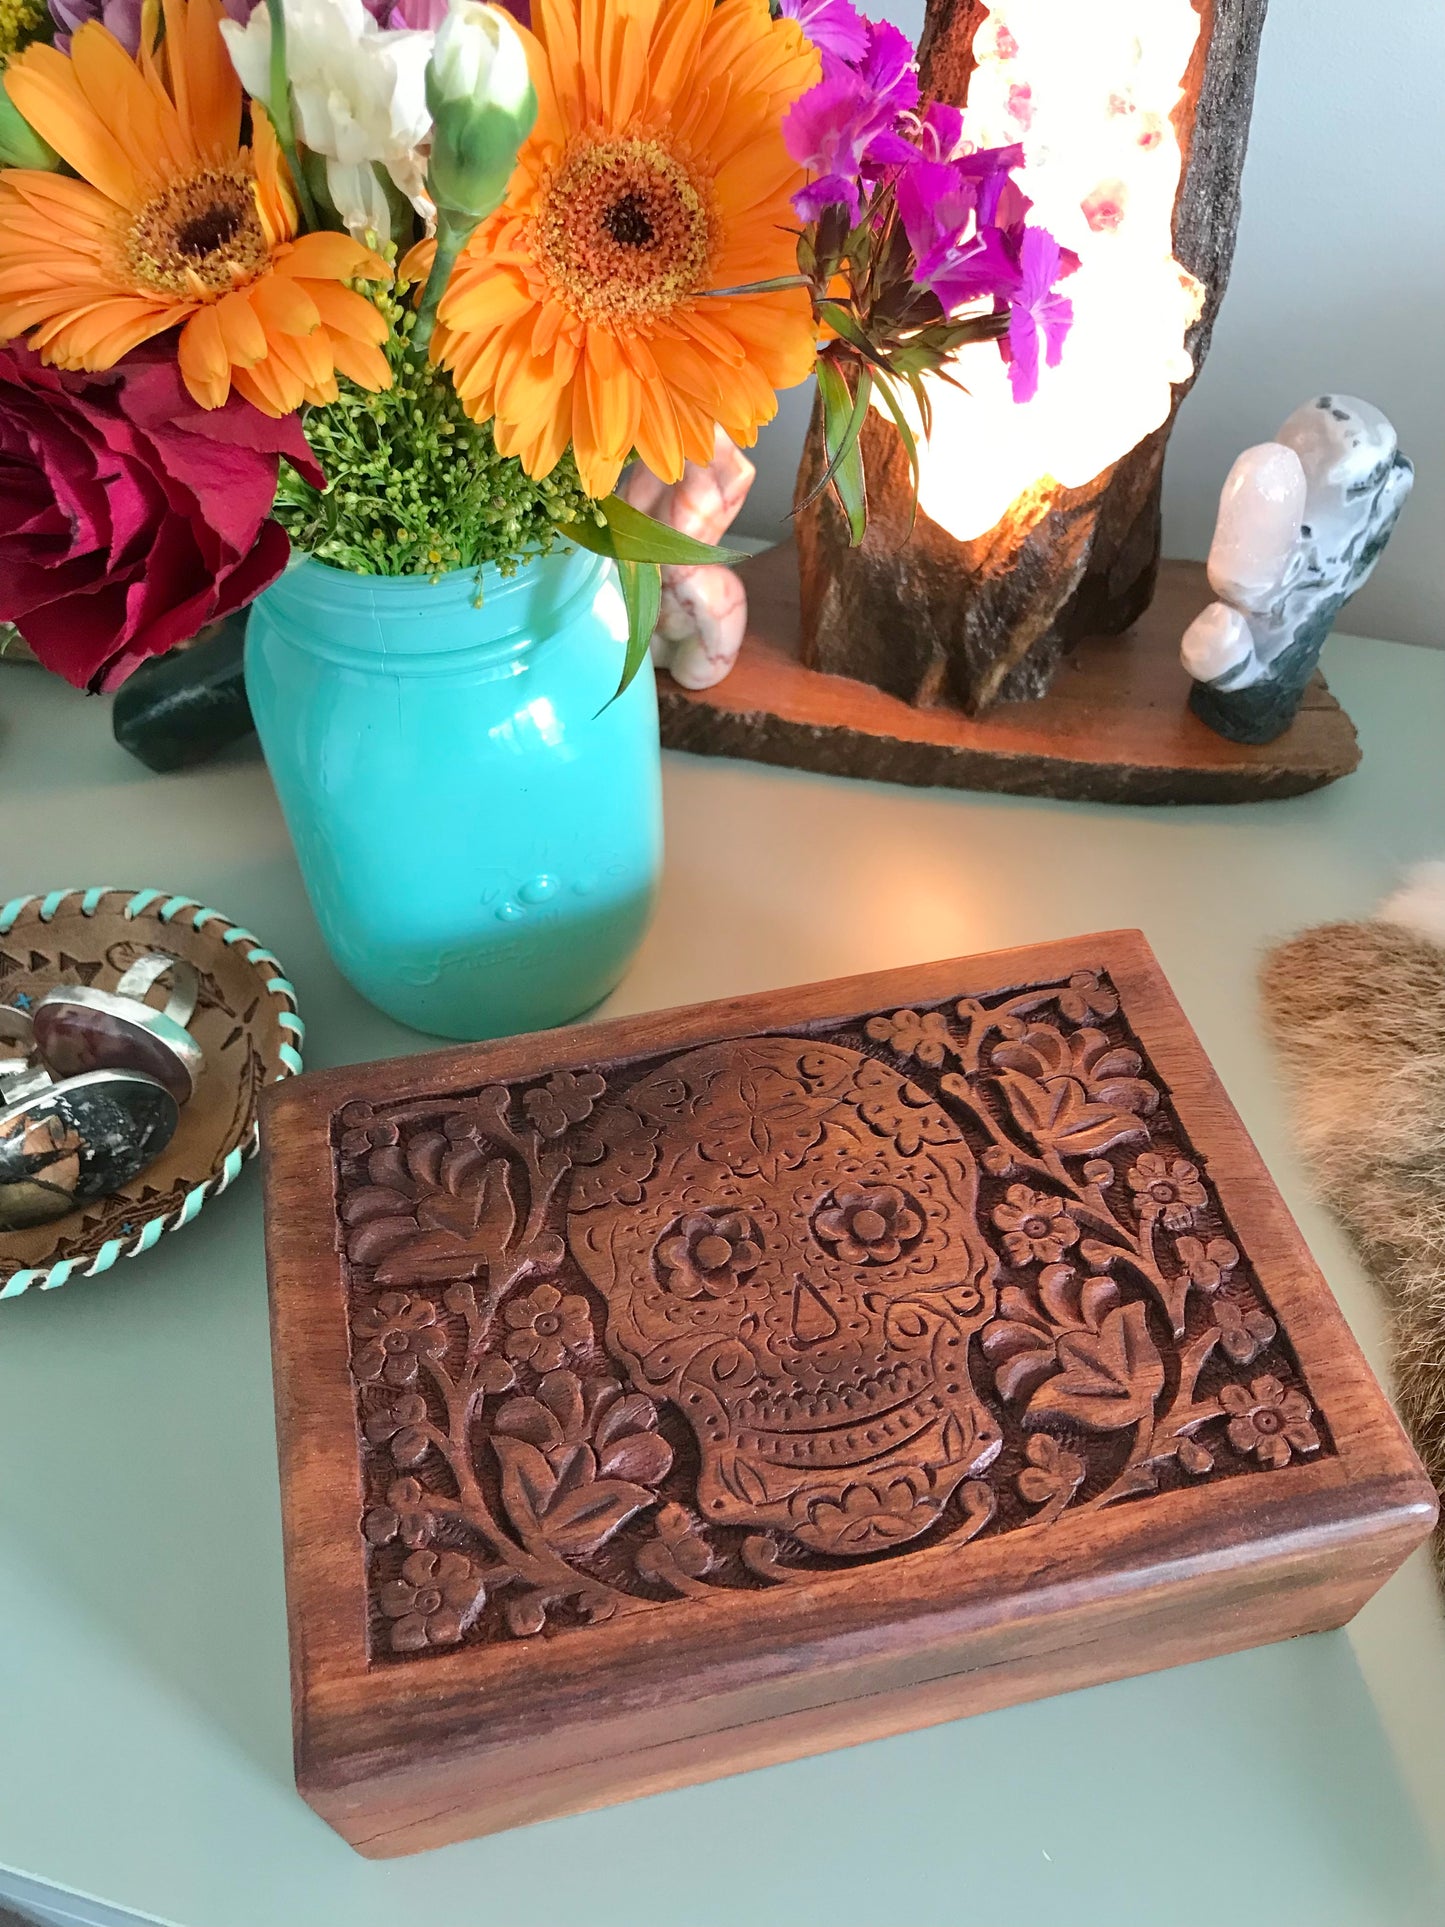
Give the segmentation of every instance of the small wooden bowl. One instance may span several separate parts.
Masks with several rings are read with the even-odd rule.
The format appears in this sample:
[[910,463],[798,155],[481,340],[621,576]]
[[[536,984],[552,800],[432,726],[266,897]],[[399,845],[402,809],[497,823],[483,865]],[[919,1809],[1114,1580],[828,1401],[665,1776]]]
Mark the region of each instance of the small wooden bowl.
[[158,891],[95,887],[17,898],[0,907],[0,1002],[33,1001],[54,985],[67,981],[112,990],[127,966],[148,951],[164,951],[192,962],[200,979],[199,999],[190,1029],[205,1053],[206,1067],[165,1153],[125,1187],[56,1221],[0,1235],[0,1299],[60,1285],[76,1274],[92,1277],[151,1248],[163,1233],[191,1223],[209,1197],[226,1189],[258,1147],[257,1108],[262,1088],[300,1071],[303,1030],[292,989],[277,958],[246,930],[192,900]]

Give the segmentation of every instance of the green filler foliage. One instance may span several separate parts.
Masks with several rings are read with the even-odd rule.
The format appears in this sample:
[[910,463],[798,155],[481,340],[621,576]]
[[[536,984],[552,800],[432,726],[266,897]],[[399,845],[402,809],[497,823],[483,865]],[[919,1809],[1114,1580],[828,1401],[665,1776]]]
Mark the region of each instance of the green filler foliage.
[[329,482],[318,492],[283,462],[275,513],[297,550],[332,566],[360,574],[438,577],[449,571],[492,563],[507,577],[531,556],[544,555],[574,533],[567,524],[594,524],[599,513],[581,487],[570,451],[546,479],[533,482],[516,459],[498,454],[490,427],[467,419],[448,374],[430,364],[410,344],[416,318],[401,290],[369,290],[392,328],[384,349],[393,372],[393,388],[374,395],[339,377],[340,400],[305,412],[304,432]]

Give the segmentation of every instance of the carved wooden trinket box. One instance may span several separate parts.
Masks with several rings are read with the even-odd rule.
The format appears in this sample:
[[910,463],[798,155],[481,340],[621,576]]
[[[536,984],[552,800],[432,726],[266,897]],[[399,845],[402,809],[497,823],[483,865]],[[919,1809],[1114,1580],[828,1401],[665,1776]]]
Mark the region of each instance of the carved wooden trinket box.
[[363,1853],[390,1855],[1346,1621],[1432,1525],[1434,1494],[1142,938],[1128,931],[309,1076],[272,1092],[265,1117],[268,1229],[300,1790]]

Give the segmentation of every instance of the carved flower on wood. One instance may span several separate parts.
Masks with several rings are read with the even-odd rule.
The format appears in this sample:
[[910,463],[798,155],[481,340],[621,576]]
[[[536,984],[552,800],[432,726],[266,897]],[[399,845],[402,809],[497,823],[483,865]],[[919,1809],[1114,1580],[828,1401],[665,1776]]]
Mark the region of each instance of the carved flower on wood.
[[805,1544],[814,1538],[831,1551],[855,1555],[915,1538],[937,1520],[940,1509],[937,1501],[925,1493],[916,1474],[906,1473],[891,1479],[884,1477],[849,1485],[836,1499],[815,1499],[809,1511],[810,1526],[799,1529],[797,1535]]
[[1079,1240],[1079,1229],[1062,1198],[1051,1194],[1037,1192],[1022,1183],[1009,1187],[1005,1201],[994,1208],[993,1223],[1002,1232],[1005,1252],[1011,1264],[1021,1266],[1034,1261],[1047,1265],[1058,1264],[1068,1248]]
[[563,1294],[556,1286],[544,1283],[527,1295],[512,1299],[504,1308],[503,1316],[508,1329],[504,1347],[509,1358],[516,1362],[529,1364],[538,1372],[549,1372],[562,1365],[568,1353],[586,1344],[591,1335],[591,1322],[586,1300],[578,1294]]
[[607,1082],[596,1072],[560,1070],[549,1076],[544,1086],[527,1091],[522,1099],[523,1107],[534,1126],[546,1138],[562,1137],[570,1127],[584,1122],[591,1114],[595,1102],[605,1094]]
[[1083,1024],[1091,1017],[1107,1020],[1118,1013],[1119,998],[1112,988],[1102,983],[1096,970],[1083,970],[1072,974],[1066,988],[1058,994],[1057,1004],[1061,1015],[1073,1022]]
[[1215,1291],[1239,1261],[1239,1251],[1228,1239],[1213,1238],[1206,1244],[1193,1237],[1180,1237],[1177,1242],[1177,1252],[1187,1271],[1192,1283],[1207,1291]]
[[905,1008],[890,1015],[879,1015],[869,1019],[865,1033],[872,1041],[885,1044],[903,1059],[913,1058],[928,1067],[939,1068],[952,1051],[952,1040],[945,1017],[938,1011],[923,1013]]
[[1278,1328],[1274,1320],[1252,1303],[1222,1293],[1213,1303],[1212,1318],[1221,1335],[1220,1342],[1224,1351],[1236,1364],[1249,1365],[1276,1336]]
[[363,1519],[363,1534],[372,1545],[381,1546],[396,1540],[414,1548],[424,1546],[431,1537],[432,1519],[423,1488],[414,1477],[395,1479],[388,1488],[384,1505],[370,1509]]
[[1278,1378],[1267,1374],[1253,1380],[1247,1390],[1241,1385],[1225,1385],[1220,1394],[1220,1403],[1230,1416],[1227,1432],[1230,1445],[1241,1454],[1251,1453],[1263,1463],[1277,1469],[1289,1463],[1293,1452],[1308,1453],[1319,1449],[1320,1437],[1312,1422],[1312,1407],[1302,1391],[1286,1387]]
[[453,1550],[420,1550],[410,1553],[402,1565],[400,1577],[381,1583],[377,1596],[382,1611],[391,1621],[390,1638],[393,1649],[403,1653],[457,1642],[486,1595],[466,1556]]
[[1207,1203],[1207,1194],[1199,1179],[1198,1167],[1186,1159],[1168,1159],[1159,1153],[1149,1152],[1141,1155],[1127,1175],[1127,1183],[1136,1195],[1136,1206],[1142,1219],[1157,1216],[1170,1231],[1186,1231],[1193,1224],[1197,1211]]
[[[991,1060],[1016,1124],[1042,1148],[1071,1156],[1093,1156],[1127,1139],[1146,1135],[1140,1119],[1157,1109],[1160,1093],[1139,1075],[1143,1062],[1133,1049],[1113,1045],[1103,1031],[1086,1027],[1067,1035],[1048,1025],[1034,1025],[994,1046]],[[968,1097],[965,1081],[951,1076],[942,1080],[942,1088]]]
[[656,1519],[656,1537],[639,1550],[636,1561],[637,1570],[642,1576],[664,1584],[672,1583],[675,1571],[690,1579],[700,1579],[711,1569],[713,1554],[695,1516],[680,1504],[670,1503],[660,1507]]
[[371,1105],[363,1102],[354,1102],[343,1107],[339,1120],[343,1128],[339,1147],[344,1154],[364,1157],[370,1150],[391,1147],[399,1142],[399,1128],[393,1120],[377,1117]]
[[419,1464],[431,1448],[426,1430],[427,1410],[425,1399],[420,1394],[410,1394],[367,1417],[364,1427],[365,1437],[374,1445],[389,1446],[391,1458],[398,1466],[410,1468]]
[[525,1544],[543,1544],[567,1558],[595,1552],[640,1509],[655,1502],[653,1487],[671,1469],[673,1450],[657,1432],[657,1408],[646,1395],[625,1393],[616,1378],[598,1378],[583,1382],[571,1371],[552,1371],[542,1378],[536,1397],[522,1396],[507,1400],[497,1411],[491,1443],[501,1469],[502,1500],[510,1521]]
[[1037,1431],[1030,1434],[1025,1449],[1027,1464],[1015,1481],[1019,1494],[1028,1504],[1039,1506],[1071,1496],[1086,1476],[1085,1462],[1080,1455],[1067,1449],[1048,1433]]
[[745,1212],[726,1210],[696,1213],[683,1218],[674,1232],[657,1246],[657,1262],[671,1291],[682,1298],[725,1297],[735,1289],[739,1279],[754,1270],[762,1258],[762,1246],[755,1224]]
[[887,1185],[850,1186],[839,1186],[816,1215],[813,1226],[819,1238],[833,1249],[839,1259],[851,1264],[887,1264],[898,1260],[905,1245],[916,1239],[924,1229],[923,1215],[899,1187]]
[[380,1380],[398,1389],[415,1384],[422,1361],[439,1357],[446,1348],[446,1332],[438,1324],[438,1310],[430,1301],[395,1292],[384,1292],[375,1306],[361,1310],[352,1319],[352,1331],[362,1342],[353,1349],[353,1375],[364,1384]]

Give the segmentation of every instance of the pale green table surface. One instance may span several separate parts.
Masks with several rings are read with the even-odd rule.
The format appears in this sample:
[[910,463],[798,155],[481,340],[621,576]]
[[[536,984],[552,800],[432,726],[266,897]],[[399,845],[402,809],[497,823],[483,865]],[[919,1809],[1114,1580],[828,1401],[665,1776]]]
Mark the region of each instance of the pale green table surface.
[[[1345,1631],[1140,1678],[399,1861],[361,1860],[298,1799],[291,1782],[287,1660],[258,1172],[252,1169],[192,1227],[102,1278],[0,1304],[0,1864],[0,1898],[49,1896],[56,1918],[110,1921],[117,1911],[197,1927],[1010,1927],[1435,1926],[1445,1921],[1445,1621],[1422,1554]],[[1306,799],[1252,807],[1127,810],[850,784],[737,763],[667,759],[667,875],[658,920],[610,1011],[634,1011],[1122,925],[1143,926],[1373,1360],[1380,1361],[1382,1316],[1341,1239],[1312,1200],[1288,1146],[1281,1095],[1256,1019],[1253,972],[1265,940],[1309,922],[1364,913],[1399,862],[1445,851],[1445,654],[1337,638],[1326,668],[1359,727],[1366,761],[1355,777]],[[108,710],[34,671],[0,669],[1,895],[88,883],[153,885],[216,905],[277,950],[298,987],[314,1067],[419,1049],[425,1042],[371,1010],[341,981],[320,945],[263,765],[253,747],[194,773],[153,777],[111,743]],[[429,802],[417,798],[416,835],[426,838]]]

